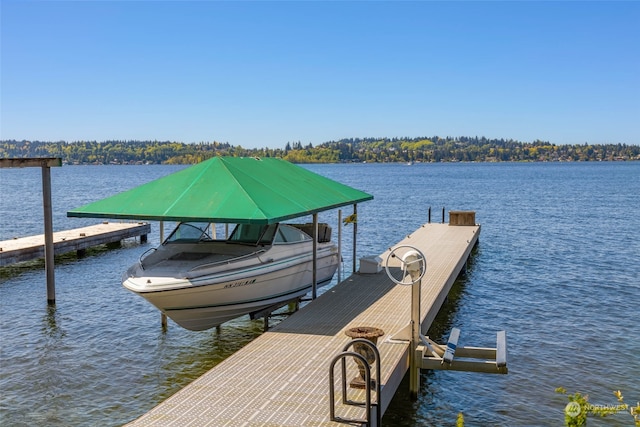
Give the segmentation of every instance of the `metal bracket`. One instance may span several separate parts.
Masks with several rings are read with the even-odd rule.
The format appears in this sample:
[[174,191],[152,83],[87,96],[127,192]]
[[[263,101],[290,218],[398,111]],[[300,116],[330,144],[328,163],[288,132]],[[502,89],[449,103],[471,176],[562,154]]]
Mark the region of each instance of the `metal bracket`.
[[[460,329],[453,328],[446,346],[442,346],[434,343],[427,338],[423,341],[423,345],[419,345],[417,349],[421,356],[421,368],[424,369],[462,371],[498,374],[508,374],[507,361],[507,354],[506,331],[501,331],[497,333],[497,343],[496,348],[467,347],[457,346],[460,333]],[[432,354],[424,356],[427,352]]]

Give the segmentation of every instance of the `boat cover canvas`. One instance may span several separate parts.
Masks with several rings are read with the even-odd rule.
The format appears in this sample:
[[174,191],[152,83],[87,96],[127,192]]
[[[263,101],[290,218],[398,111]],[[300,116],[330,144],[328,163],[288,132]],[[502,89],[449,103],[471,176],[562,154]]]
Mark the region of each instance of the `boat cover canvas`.
[[170,221],[201,221],[223,223],[237,223],[270,224],[372,199],[373,196],[317,174],[281,159],[244,157],[215,157],[190,167],[118,194],[67,212],[67,216],[101,218]]

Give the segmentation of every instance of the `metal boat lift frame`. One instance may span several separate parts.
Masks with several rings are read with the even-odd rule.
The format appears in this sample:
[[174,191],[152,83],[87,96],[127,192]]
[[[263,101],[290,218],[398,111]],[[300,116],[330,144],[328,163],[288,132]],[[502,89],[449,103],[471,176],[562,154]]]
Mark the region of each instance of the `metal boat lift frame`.
[[[404,276],[410,276],[411,280],[407,282],[395,280],[387,270],[388,275],[395,283],[403,285],[410,285],[412,289],[411,300],[411,320],[409,324],[384,341],[392,343],[404,343],[409,342],[410,346],[409,356],[410,360],[410,395],[412,399],[417,399],[420,387],[420,369],[446,370],[498,374],[508,374],[506,331],[498,331],[495,348],[469,347],[457,347],[460,334],[460,328],[452,328],[447,344],[443,345],[436,343],[422,334],[421,315],[421,295],[422,279],[426,271],[426,260],[423,254],[415,248],[408,246],[404,246],[415,252],[418,259],[406,262],[402,259]],[[409,264],[421,262],[422,268],[418,275],[409,268]],[[398,246],[391,252],[387,261],[387,267],[389,258],[395,257],[394,252],[403,246]]]

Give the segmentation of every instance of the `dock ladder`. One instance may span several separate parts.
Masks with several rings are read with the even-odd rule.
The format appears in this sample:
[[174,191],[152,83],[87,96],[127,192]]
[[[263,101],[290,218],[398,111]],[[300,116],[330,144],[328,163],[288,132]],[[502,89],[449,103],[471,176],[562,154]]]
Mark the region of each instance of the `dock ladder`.
[[[368,340],[360,338],[356,338],[344,346],[342,352],[334,357],[330,365],[329,381],[330,383],[330,420],[343,423],[359,423],[371,427],[379,427],[381,424],[382,411],[380,402],[381,394],[381,377],[380,354],[375,344]],[[358,365],[364,372],[365,401],[356,401],[348,399],[347,390],[347,378],[346,359],[353,358],[359,361]],[[363,419],[340,417],[336,416],[335,399],[335,365],[340,361],[341,363],[341,378],[342,400],[343,405],[363,407],[367,416]],[[375,356],[375,379],[371,379],[371,366],[365,357],[357,352],[348,349],[356,344],[367,346]],[[372,388],[375,388],[375,401],[372,401]],[[375,411],[375,424],[372,424],[372,411]]]

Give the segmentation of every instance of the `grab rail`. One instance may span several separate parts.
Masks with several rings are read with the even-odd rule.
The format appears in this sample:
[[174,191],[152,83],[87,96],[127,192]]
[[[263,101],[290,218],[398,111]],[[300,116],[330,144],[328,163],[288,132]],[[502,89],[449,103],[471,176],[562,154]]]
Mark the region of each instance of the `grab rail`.
[[[333,421],[347,423],[363,423],[371,427],[371,411],[374,407],[376,411],[376,427],[381,426],[381,377],[380,354],[375,344],[368,340],[360,338],[357,338],[345,345],[342,352],[334,357],[330,365],[330,373],[329,377],[330,387],[330,420]],[[347,399],[346,374],[346,365],[345,358],[352,357],[360,361],[365,370],[365,402],[360,402]],[[345,405],[358,406],[364,406],[366,413],[366,419],[352,419],[335,416],[335,365],[338,361],[342,361],[341,370],[342,402]],[[355,343],[365,344],[372,349],[375,356],[376,376],[375,381],[376,401],[372,404],[371,393],[372,384],[371,375],[371,368],[365,357],[360,354],[353,351],[346,351]]]
[[139,258],[139,263],[142,270],[144,270],[143,261],[144,258],[145,260],[147,254],[152,251],[156,251],[158,249],[154,247],[153,247],[151,248],[150,248],[141,254]]

